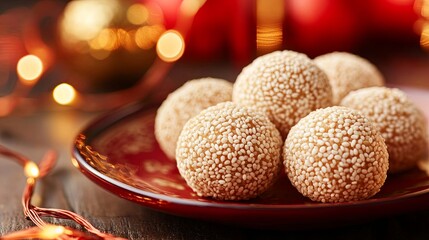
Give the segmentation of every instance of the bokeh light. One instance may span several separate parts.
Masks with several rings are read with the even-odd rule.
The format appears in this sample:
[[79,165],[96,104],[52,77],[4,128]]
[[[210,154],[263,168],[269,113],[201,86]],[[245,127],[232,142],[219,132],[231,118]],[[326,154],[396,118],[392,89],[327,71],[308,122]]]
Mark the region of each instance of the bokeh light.
[[429,0],[424,0],[422,1],[421,10],[421,15],[426,18],[429,18]]
[[53,91],[53,97],[56,102],[62,105],[68,105],[73,102],[76,97],[76,90],[70,85],[66,83],[62,83],[55,87]]
[[63,38],[62,39],[68,42],[85,41],[90,40],[97,36],[101,30],[107,26],[114,17],[119,8],[120,4],[117,0],[83,0],[79,1],[71,1],[66,7],[64,11],[64,16],[61,22]]
[[158,56],[163,60],[167,62],[172,62],[177,60],[183,55],[185,46],[184,40],[181,34],[178,32],[174,30],[168,30],[162,34],[157,43],[157,47],[156,48]]
[[135,50],[136,46],[136,42],[135,44],[133,33],[135,33],[131,31],[129,32],[123,29],[118,29],[117,32],[117,37],[121,46],[129,51],[131,51]]
[[418,30],[420,30],[420,46],[425,50],[429,51],[429,0],[423,0],[420,2],[416,2],[416,6],[421,8],[420,12],[423,18],[416,22],[415,27]]
[[26,55],[19,60],[17,64],[17,72],[20,78],[25,81],[31,81],[35,80],[39,78],[43,72],[43,64],[41,60],[37,56],[31,55]]
[[149,16],[149,12],[147,8],[142,4],[134,4],[130,6],[127,11],[127,18],[129,22],[135,25],[139,25],[143,24],[147,21]]
[[117,37],[115,30],[108,28],[101,30],[99,34],[95,38],[88,42],[91,48],[96,50],[103,49],[109,51],[111,51],[117,48],[118,48],[118,44]]
[[429,50],[429,23],[425,23],[423,26],[421,34],[420,43],[423,48],[427,50]]
[[257,0],[256,3],[256,19],[257,17],[256,42],[258,55],[263,55],[273,51],[281,49],[283,41],[283,24],[282,26],[284,15],[284,1],[282,0],[264,1],[266,0]]
[[134,39],[138,47],[142,49],[149,49],[153,47],[157,42],[160,36],[164,31],[165,30],[163,25],[154,25],[150,26],[145,26],[141,27],[135,32]]
[[180,9],[185,15],[190,16],[194,16],[201,7],[206,1],[207,0],[183,0],[181,4]]
[[108,51],[101,49],[91,49],[89,52],[90,55],[94,58],[98,60],[103,60],[109,57],[111,52],[109,51]]

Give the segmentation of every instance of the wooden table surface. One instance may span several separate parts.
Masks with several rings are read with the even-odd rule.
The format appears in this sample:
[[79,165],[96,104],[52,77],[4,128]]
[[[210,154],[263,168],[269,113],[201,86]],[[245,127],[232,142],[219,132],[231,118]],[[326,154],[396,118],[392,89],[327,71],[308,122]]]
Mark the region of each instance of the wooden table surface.
[[[304,230],[275,230],[249,229],[169,215],[152,210],[120,198],[104,190],[89,180],[71,165],[70,149],[75,137],[86,124],[101,114],[84,112],[76,110],[48,110],[44,109],[28,115],[15,114],[0,119],[0,144],[19,152],[38,162],[46,150],[53,148],[59,152],[59,160],[53,172],[43,180],[38,193],[42,200],[41,204],[46,207],[68,209],[84,216],[100,230],[129,239],[289,239],[380,239],[429,239],[429,209],[395,216],[372,220],[353,225],[337,226],[327,229],[320,229],[315,226],[309,226]],[[0,235],[32,226],[31,222],[24,218],[20,200],[25,181],[21,167],[3,157],[0,157]],[[429,57],[428,58],[393,59],[381,67],[389,83],[411,85],[429,89]],[[201,67],[180,66],[175,68],[169,75],[167,81],[173,81],[178,85],[186,79],[205,76],[222,77],[233,80],[238,71],[218,71]],[[70,221],[46,219],[55,223],[66,224],[76,228]]]

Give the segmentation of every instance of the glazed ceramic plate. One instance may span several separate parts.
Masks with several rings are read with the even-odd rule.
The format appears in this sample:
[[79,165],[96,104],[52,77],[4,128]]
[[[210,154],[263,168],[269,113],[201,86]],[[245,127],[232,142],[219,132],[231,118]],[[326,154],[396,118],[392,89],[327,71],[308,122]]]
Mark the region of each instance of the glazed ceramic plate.
[[[167,158],[160,149],[154,135],[154,120],[157,106],[145,104],[127,106],[109,113],[91,124],[78,135],[73,151],[73,162],[88,177],[102,187],[119,196],[157,210],[172,214],[201,219],[255,227],[281,228],[312,227],[335,223],[348,223],[368,220],[376,218],[425,208],[429,208],[429,165],[426,161],[422,161],[417,168],[401,174],[390,175],[379,193],[370,199],[358,202],[327,204],[313,202],[299,194],[292,186],[285,175],[281,176],[274,186],[258,198],[248,201],[235,202],[217,201],[211,199],[198,197],[186,184],[179,174],[174,161]],[[425,110],[425,114],[429,117],[429,107],[422,105],[429,102],[429,92],[424,90],[410,89],[404,89],[413,100]]]

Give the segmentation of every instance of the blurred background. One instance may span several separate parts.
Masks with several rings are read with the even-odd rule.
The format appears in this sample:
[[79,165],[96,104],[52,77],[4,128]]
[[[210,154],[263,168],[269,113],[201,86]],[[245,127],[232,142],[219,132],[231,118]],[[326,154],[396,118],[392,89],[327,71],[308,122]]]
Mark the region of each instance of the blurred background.
[[0,1],[0,116],[6,116],[16,112],[30,112],[40,108],[56,109],[63,106],[92,111],[117,107],[132,101],[142,99],[154,92],[168,92],[189,79],[208,76],[225,78],[233,81],[242,68],[258,56],[277,50],[288,49],[305,53],[311,58],[333,51],[348,51],[365,57],[376,64],[385,75],[388,83],[397,84],[412,84],[427,88],[429,80],[429,0],[366,0],[356,1],[334,0],[111,0],[38,1],[31,0]]

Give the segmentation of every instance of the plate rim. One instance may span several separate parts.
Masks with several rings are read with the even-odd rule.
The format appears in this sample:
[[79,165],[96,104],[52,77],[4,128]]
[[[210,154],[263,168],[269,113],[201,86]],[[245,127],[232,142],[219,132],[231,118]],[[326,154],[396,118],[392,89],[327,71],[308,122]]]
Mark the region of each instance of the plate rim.
[[[72,147],[72,160],[76,160],[78,166],[72,164],[81,171],[86,177],[90,178],[89,174],[115,187],[138,196],[150,198],[152,200],[160,200],[174,204],[198,207],[206,207],[228,209],[243,210],[247,211],[252,210],[264,210],[268,211],[273,210],[303,210],[318,209],[363,207],[381,204],[394,204],[407,200],[424,196],[429,194],[429,187],[418,191],[402,194],[396,196],[381,198],[372,198],[353,202],[331,203],[324,203],[314,202],[302,204],[268,204],[256,203],[242,204],[245,202],[233,202],[212,200],[209,202],[195,200],[171,196],[137,188],[103,174],[88,163],[80,153],[76,145],[76,141],[81,133],[86,136],[96,136],[108,128],[125,119],[140,114],[146,113],[160,104],[153,104],[142,102],[127,105],[105,113],[91,121],[76,137]],[[116,195],[114,192],[96,182],[101,187]],[[89,140],[85,138],[84,142],[87,143]],[[132,201],[131,199],[124,197],[125,198]]]

